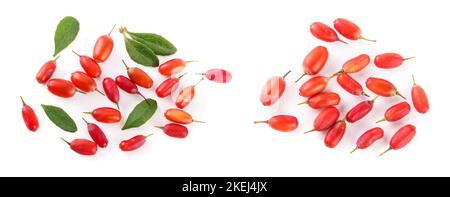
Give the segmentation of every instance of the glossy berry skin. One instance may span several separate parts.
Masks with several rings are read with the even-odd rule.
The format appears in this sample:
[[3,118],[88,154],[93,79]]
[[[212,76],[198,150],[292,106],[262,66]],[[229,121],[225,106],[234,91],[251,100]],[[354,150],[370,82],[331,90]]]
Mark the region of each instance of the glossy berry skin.
[[339,18],[334,21],[334,27],[341,35],[350,40],[356,40],[361,39],[376,42],[373,40],[369,40],[361,35],[361,31],[359,27],[354,23],[346,19],[342,18]]
[[351,109],[346,115],[346,119],[349,123],[353,123],[363,118],[372,110],[374,102],[373,100],[366,100],[368,101],[363,101],[358,104]]
[[396,87],[390,82],[386,80],[379,78],[378,78],[371,77],[366,80],[366,84],[367,88],[377,95],[385,97],[390,97],[398,95],[399,96],[406,100],[407,99],[398,92]]
[[113,108],[107,107],[102,107],[96,109],[91,112],[84,112],[87,114],[91,114],[94,118],[96,120],[99,122],[106,123],[116,123],[120,121],[121,119],[121,112]]
[[299,103],[299,105],[303,104],[307,104],[312,108],[317,109],[321,109],[336,105],[338,105],[340,102],[340,97],[337,93],[331,92],[321,92],[323,93],[316,94],[316,95],[311,97],[306,101],[302,103]]
[[127,70],[127,74],[128,74],[130,80],[135,84],[144,88],[151,88],[153,84],[153,80],[152,79],[146,72],[139,68],[135,67],[128,67],[124,60],[122,60]]
[[295,82],[298,82],[303,76],[308,75],[314,75],[318,73],[322,70],[326,63],[328,59],[329,53],[326,47],[321,46],[317,46],[308,53],[305,57],[303,61],[303,68],[304,74],[298,78]]
[[23,106],[22,107],[22,116],[25,124],[27,128],[31,131],[35,132],[39,127],[39,122],[37,117],[34,111],[30,106],[26,104],[22,97],[20,97],[22,101]]
[[232,77],[231,73],[223,69],[211,69],[202,74],[209,80],[218,83],[227,83],[231,81]]
[[170,124],[167,124],[163,127],[156,127],[163,130],[165,134],[171,137],[178,138],[186,138],[188,134],[189,133],[187,128],[185,126],[173,123],[168,123]]
[[338,74],[337,79],[338,84],[345,90],[349,93],[356,96],[361,96],[361,95],[369,97],[363,90],[363,89],[360,83],[353,78],[348,74],[344,72]]
[[120,99],[120,95],[119,90],[115,82],[112,78],[107,77],[103,79],[102,85],[106,95],[110,101],[111,101],[117,105],[117,107]]
[[308,133],[314,131],[324,131],[328,129],[334,125],[338,119],[340,114],[340,113],[337,108],[333,107],[330,107],[323,109],[317,116],[314,121],[314,129],[311,130],[304,133]]
[[84,55],[80,55],[75,52],[74,53],[79,56],[79,60],[80,64],[86,73],[87,74],[91,77],[94,78],[98,78],[101,74],[102,72],[100,67],[98,63],[93,59],[89,57]]
[[101,128],[97,125],[93,123],[90,123],[83,119],[87,125],[88,132],[91,137],[96,144],[100,147],[102,148],[106,148],[108,144],[108,140]]
[[342,70],[347,73],[356,73],[362,70],[367,67],[367,66],[370,62],[370,56],[369,56],[365,54],[362,54],[358,56],[351,59],[344,63]]
[[91,92],[96,90],[97,86],[95,81],[85,73],[84,72],[76,71],[71,74],[71,80],[74,85],[79,89],[84,92]]
[[97,61],[98,62],[105,62],[110,56],[114,47],[114,43],[113,40],[109,34],[107,35],[103,35],[98,38],[95,44],[93,51],[93,59]]
[[158,97],[163,98],[164,98],[172,94],[178,87],[180,80],[180,78],[177,78],[171,77],[162,82],[156,89],[155,91]]
[[169,76],[175,75],[181,72],[185,69],[187,63],[190,63],[183,60],[184,59],[174,58],[176,59],[172,59],[160,65],[158,69],[159,73],[165,76],[171,77]]
[[167,120],[177,123],[182,124],[189,124],[193,122],[201,122],[199,121],[194,120],[190,114],[180,109],[173,108],[166,110],[166,111],[164,115],[165,116]]
[[383,129],[379,128],[380,127],[376,127],[371,129],[370,129],[363,133],[358,139],[356,143],[356,147],[355,148],[351,153],[359,149],[364,149],[370,146],[375,142],[378,140],[383,138],[384,137],[384,133]]
[[408,124],[398,130],[393,136],[390,141],[390,147],[380,155],[380,156],[386,153],[391,150],[397,150],[402,148],[408,144],[410,143],[410,142],[414,137],[416,133],[416,129],[415,126]]
[[278,77],[273,77],[267,81],[262,90],[260,96],[260,101],[264,106],[268,106],[272,105],[277,102],[284,93],[286,86],[285,77],[292,71],[288,71],[283,77],[277,76]]
[[91,155],[95,155],[97,151],[97,144],[89,140],[83,139],[76,139],[70,142],[70,143],[66,141],[63,139],[67,144],[69,144],[71,149],[75,152],[81,155],[89,156]]
[[[414,84],[411,91],[411,95],[413,103],[414,106],[417,112],[422,113],[426,113],[429,109],[429,103],[428,98],[423,88],[419,85],[415,83],[415,80],[412,81],[414,81]],[[412,78],[414,79],[414,77]]]
[[69,98],[75,95],[76,89],[75,85],[71,82],[63,79],[59,79],[55,78],[54,79],[50,79],[47,84],[47,87],[50,92],[57,96],[64,98]]
[[130,94],[136,94],[140,91],[138,91],[138,87],[128,78],[122,75],[120,75],[115,78],[115,82],[119,88],[126,92]]
[[346,122],[342,120],[339,120],[329,129],[325,137],[324,141],[325,145],[329,148],[333,148],[337,146],[343,137],[345,133],[346,127]]
[[119,146],[121,150],[126,152],[129,151],[133,151],[141,147],[145,144],[147,136],[139,135],[136,136],[131,138],[127,140],[123,140],[119,145]]
[[273,117],[266,121],[256,121],[254,122],[255,124],[260,123],[264,123],[269,124],[270,127],[275,130],[282,132],[289,132],[295,130],[298,126],[298,121],[296,117],[288,115],[276,115],[278,116],[273,116]]
[[310,27],[310,31],[314,37],[318,38],[320,40],[327,42],[334,42],[338,41],[347,44],[347,43],[339,39],[337,34],[332,28],[325,24],[320,22],[314,22]]
[[410,105],[406,102],[401,102],[395,105],[394,105],[387,109],[384,115],[384,118],[378,121],[377,122],[377,123],[381,122],[386,121],[392,122],[397,121],[401,119],[410,113]]
[[385,53],[376,56],[374,62],[375,64],[378,68],[387,69],[395,68],[403,64],[404,61],[414,58],[415,57],[405,58],[404,58],[400,55],[396,53]]
[[315,95],[324,91],[327,86],[328,82],[328,78],[323,76],[317,76],[312,78],[307,81],[300,87],[299,91],[299,95],[305,97],[310,97]]
[[36,75],[36,80],[40,83],[42,84],[47,82],[51,77],[56,69],[56,62],[55,60],[51,60],[47,62],[40,68],[40,69]]

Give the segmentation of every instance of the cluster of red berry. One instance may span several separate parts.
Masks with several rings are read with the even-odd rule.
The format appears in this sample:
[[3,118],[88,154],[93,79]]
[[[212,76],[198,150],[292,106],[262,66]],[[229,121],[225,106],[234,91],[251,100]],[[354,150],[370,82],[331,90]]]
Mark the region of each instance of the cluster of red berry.
[[[94,47],[92,58],[88,56],[79,54],[73,51],[79,58],[79,62],[84,71],[77,71],[72,73],[70,80],[55,78],[51,78],[57,67],[56,62],[59,56],[53,60],[48,61],[41,67],[36,76],[36,80],[41,84],[45,84],[50,92],[58,97],[67,98],[73,97],[76,92],[84,94],[96,91],[105,96],[118,107],[117,109],[109,107],[101,107],[85,113],[91,115],[96,121],[107,124],[120,122],[122,118],[119,105],[120,97],[119,88],[127,93],[137,95],[141,97],[150,105],[149,99],[140,92],[139,88],[150,89],[153,85],[154,81],[146,72],[139,68],[135,67],[130,67],[122,60],[127,72],[128,77],[123,75],[116,76],[115,79],[108,77],[103,77],[102,84],[104,93],[100,91],[97,87],[96,79],[101,78],[102,70],[99,64],[105,62],[110,56],[114,47],[114,41],[110,35],[113,30],[109,34],[99,37]],[[169,136],[177,138],[185,138],[188,134],[188,129],[184,126],[193,122],[202,122],[194,120],[190,114],[182,109],[189,105],[194,98],[196,85],[202,81],[204,77],[211,81],[219,83],[228,83],[231,79],[231,73],[222,69],[211,69],[203,73],[199,73],[202,77],[200,81],[196,84],[182,88],[179,92],[175,102],[176,108],[168,109],[164,114],[166,119],[173,122],[162,127],[156,126],[161,129]],[[182,72],[190,61],[185,61],[181,59],[175,58],[160,65],[158,70],[161,75],[168,77],[155,90],[156,95],[161,98],[167,97],[176,91],[180,83],[180,79],[187,73],[185,73],[178,77],[172,77]],[[74,151],[82,155],[94,155],[97,151],[97,147],[106,148],[108,144],[108,140],[105,134],[98,125],[87,121],[83,118],[84,121],[87,125],[87,129],[93,141],[85,139],[76,139],[70,142],[63,139],[70,147]],[[23,102],[22,115],[27,128],[32,131],[36,131],[39,127],[39,122],[37,117],[32,108],[24,102],[21,96]],[[146,138],[152,134],[146,136],[142,135],[138,135],[127,140],[124,140],[118,145],[122,151],[130,151],[135,150],[144,145]],[[76,127],[71,132],[76,131]]]
[[[314,128],[304,133],[315,131],[326,131],[324,142],[327,147],[332,148],[336,147],[343,137],[345,132],[347,123],[353,123],[360,120],[364,117],[372,110],[375,100],[379,97],[386,97],[399,96],[406,100],[392,83],[384,79],[371,77],[367,78],[365,84],[368,89],[378,96],[370,100],[362,101],[348,111],[343,119],[339,119],[340,113],[336,107],[341,101],[339,94],[332,92],[325,92],[326,87],[331,79],[336,77],[338,83],[344,90],[353,95],[370,97],[363,90],[362,85],[350,75],[361,71],[370,64],[370,56],[366,54],[362,54],[345,62],[339,71],[329,76],[315,76],[304,82],[299,89],[299,95],[308,98],[306,101],[298,104],[307,104],[312,108],[321,110],[314,121]],[[327,47],[317,46],[304,58],[303,65],[304,74],[295,81],[298,82],[306,75],[312,76],[317,74],[323,69],[327,62],[329,54]],[[283,76],[277,76],[272,78],[267,81],[260,95],[260,101],[264,106],[268,106],[272,105],[278,101],[285,91],[286,87],[285,77],[290,73],[290,71]],[[334,21],[334,27],[341,35],[350,40],[356,40],[361,39],[369,41],[376,42],[375,40],[370,40],[362,36],[360,28],[355,24],[348,20],[340,18]],[[268,123],[273,129],[284,132],[288,132],[297,129],[298,125],[298,121],[296,117],[289,115],[277,115],[265,121],[255,121],[255,123]],[[408,124],[399,129],[393,136],[390,141],[390,145],[387,151],[400,149],[409,143],[415,135],[416,131],[415,126]],[[319,22],[315,22],[310,27],[310,31],[314,37],[326,42],[338,42],[347,43],[339,38],[335,30],[323,23]],[[375,66],[382,69],[390,69],[395,68],[403,64],[403,62],[412,58],[405,58],[398,54],[394,53],[385,53],[376,56],[374,60]],[[429,108],[428,100],[425,92],[422,87],[416,84],[413,77],[414,82],[412,87],[411,94],[412,102],[418,113],[426,113]],[[375,127],[362,134],[357,141],[355,150],[367,148],[376,141],[384,137],[384,132],[381,128]],[[384,118],[377,122],[387,121],[391,122],[399,120],[406,116],[410,111],[410,105],[405,101],[397,104],[387,109]]]

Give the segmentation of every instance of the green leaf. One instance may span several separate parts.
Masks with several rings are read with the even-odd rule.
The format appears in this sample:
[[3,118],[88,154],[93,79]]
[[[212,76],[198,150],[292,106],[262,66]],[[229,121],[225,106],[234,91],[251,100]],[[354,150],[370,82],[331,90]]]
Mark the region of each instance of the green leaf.
[[128,32],[129,35],[135,40],[144,44],[151,49],[156,55],[160,55],[164,56],[171,55],[175,53],[176,53],[177,49],[173,44],[166,39],[160,35],[152,33],[138,33]]
[[78,20],[73,17],[69,16],[67,16],[60,21],[57,27],[54,38],[55,46],[55,50],[53,56],[55,56],[58,54],[69,45],[74,41],[78,33],[80,27]]
[[72,133],[77,131],[77,127],[75,123],[71,117],[62,109],[58,107],[50,105],[45,105],[43,104],[41,105],[49,119],[57,126],[63,130],[68,132],[72,132]]
[[137,63],[146,66],[156,67],[159,66],[159,62],[158,58],[155,54],[150,48],[143,44],[133,39],[126,36],[124,36],[125,38],[126,49],[131,59]]
[[122,128],[122,130],[139,127],[146,123],[154,114],[157,108],[157,103],[155,100],[151,99],[147,99],[147,100],[142,101],[137,105],[135,107],[128,117],[125,124]]

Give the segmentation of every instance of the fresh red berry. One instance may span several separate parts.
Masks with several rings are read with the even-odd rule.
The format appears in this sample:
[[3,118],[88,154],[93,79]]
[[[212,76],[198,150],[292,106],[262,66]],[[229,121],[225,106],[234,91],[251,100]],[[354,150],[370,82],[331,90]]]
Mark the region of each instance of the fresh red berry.
[[73,151],[81,155],[89,156],[91,155],[95,155],[97,151],[97,144],[89,140],[83,139],[76,139],[70,142],[67,141],[62,138],[61,139],[68,144]]
[[411,91],[411,95],[413,103],[414,106],[417,112],[422,113],[426,113],[429,109],[429,103],[428,98],[423,88],[415,82],[414,75],[413,77],[413,83],[414,83]]
[[83,120],[87,125],[88,132],[91,137],[96,144],[100,147],[102,148],[106,148],[108,144],[108,140],[101,128],[97,125],[96,124],[87,122],[83,117]]
[[166,124],[164,127],[156,126],[156,128],[158,128],[164,131],[165,134],[171,137],[178,138],[186,138],[188,134],[188,130],[185,126],[173,123],[168,123],[170,124]]
[[299,91],[299,95],[305,97],[310,97],[315,95],[324,91],[328,84],[329,78],[327,77],[321,76],[317,76],[312,78],[307,81],[300,87]]
[[98,78],[101,74],[102,72],[100,67],[97,62],[93,59],[87,56],[78,54],[74,51],[72,52],[79,56],[79,60],[80,64],[84,70],[90,77],[94,78]]
[[50,79],[47,84],[47,87],[50,92],[57,96],[64,98],[69,98],[75,95],[76,89],[75,85],[71,82],[63,79],[59,79],[55,78],[54,79]]
[[384,79],[371,77],[366,80],[366,84],[367,88],[377,95],[385,97],[399,96],[406,100],[406,98],[402,95],[399,92],[395,86],[390,82]]
[[376,122],[377,123],[381,122],[386,121],[392,122],[397,121],[409,114],[410,110],[410,105],[406,102],[401,102],[397,104],[392,106],[388,109],[386,111],[384,115],[384,118]]
[[146,140],[146,138],[152,135],[153,134],[151,134],[146,136],[140,135],[138,135],[127,140],[123,140],[119,145],[119,146],[121,150],[126,152],[128,151],[132,151],[137,149],[141,147],[145,144]]
[[173,108],[166,110],[166,111],[164,115],[165,116],[167,120],[177,123],[182,124],[189,124],[194,122],[203,123],[205,123],[202,121],[194,120],[190,114],[180,109]]
[[336,105],[338,105],[340,102],[340,97],[337,93],[331,92],[322,92],[311,97],[307,100],[303,102],[298,104],[298,105],[307,104],[312,108],[317,109],[321,109]]
[[353,95],[358,96],[362,95],[367,97],[371,97],[369,95],[364,92],[362,87],[360,83],[353,78],[348,74],[344,72],[338,74],[337,79],[338,84],[345,90],[349,93]]
[[96,120],[103,123],[116,123],[120,121],[121,119],[121,112],[116,109],[108,107],[102,107],[96,109],[91,112],[84,112],[85,114],[89,114],[93,116],[95,120]]
[[128,66],[123,59],[122,61],[127,69],[127,73],[131,81],[135,84],[140,86],[144,88],[151,88],[153,84],[153,81],[151,77],[145,72],[139,68],[135,67],[128,67]]
[[388,69],[395,68],[403,64],[404,61],[411,59],[415,58],[414,57],[404,58],[400,55],[396,53],[385,53],[376,56],[374,61],[375,65],[379,68]]
[[107,77],[103,79],[102,85],[106,95],[110,101],[116,104],[117,106],[118,109],[119,107],[119,103],[118,105],[120,98],[120,94],[117,85],[113,79],[109,77]]
[[171,77],[162,82],[156,89],[155,91],[158,97],[163,98],[164,98],[170,95],[174,92],[175,92],[178,87],[180,80],[184,75],[184,74],[179,77]]
[[399,129],[390,140],[390,147],[385,151],[378,156],[381,156],[390,151],[391,150],[397,150],[402,148],[408,144],[410,143],[410,142],[414,137],[416,133],[416,129],[414,125],[408,124]]
[[342,70],[347,73],[356,73],[362,70],[367,67],[367,66],[370,62],[370,56],[369,56],[365,54],[361,54],[361,55],[355,57],[349,60],[343,64]]
[[327,132],[324,141],[325,145],[330,148],[333,148],[337,146],[343,137],[345,133],[346,127],[346,122],[342,120],[338,120]]
[[96,81],[89,76],[85,73],[80,71],[76,71],[71,74],[71,80],[74,85],[79,89],[84,92],[89,92],[96,91],[103,95],[105,95],[97,89],[97,86]]
[[360,39],[369,41],[376,42],[376,40],[371,40],[366,38],[362,36],[360,28],[354,23],[346,19],[340,18],[339,18],[334,21],[334,27],[341,35],[350,40],[356,40]]
[[193,62],[196,62],[194,61],[184,61],[183,59],[175,58],[176,59],[172,59],[160,65],[158,70],[160,74],[170,77],[170,76],[175,75],[183,71],[186,66],[186,64]]
[[326,47],[321,46],[317,46],[309,52],[303,61],[303,68],[304,74],[299,77],[295,82],[298,82],[303,76],[308,75],[314,75],[318,73],[322,70],[326,63],[328,59],[329,53]]
[[377,127],[376,127],[366,131],[366,132],[359,137],[356,143],[356,147],[349,153],[352,153],[357,150],[360,149],[364,149],[368,147],[378,140],[384,137],[384,132],[381,128]]
[[184,108],[191,103],[195,96],[195,89],[198,84],[205,79],[202,78],[201,80],[194,85],[183,88],[179,93],[176,99],[176,103],[175,103],[177,107],[182,109]]
[[298,121],[296,117],[288,115],[276,115],[278,116],[274,116],[268,120],[264,121],[256,121],[254,122],[255,124],[260,123],[264,123],[269,124],[269,126],[275,130],[283,132],[289,132],[295,130],[298,126]]
[[317,116],[314,121],[314,127],[313,129],[306,132],[305,133],[305,134],[308,133],[315,131],[324,131],[328,129],[334,125],[338,119],[340,114],[339,110],[337,108],[333,107],[329,107],[324,109],[317,115]]
[[28,105],[27,105],[22,97],[20,97],[22,101],[23,106],[22,107],[22,116],[25,124],[29,130],[34,132],[35,131],[39,128],[39,122],[37,117],[33,109]]
[[375,99],[363,101],[358,104],[351,109],[346,115],[346,119],[349,123],[353,123],[363,118],[372,110],[373,106],[375,100],[377,97]]
[[348,43],[345,42],[340,39],[339,38],[337,34],[332,28],[325,24],[320,22],[314,22],[310,27],[310,31],[312,34],[314,36],[320,40],[327,42],[334,42],[338,41],[346,44]]
[[38,82],[39,83],[46,83],[51,77],[56,69],[57,64],[56,63],[56,59],[60,58],[58,56],[55,60],[51,60],[45,63],[40,69],[36,75],[36,79]]
[[110,34],[100,36],[97,40],[94,47],[93,54],[93,59],[97,61],[98,62],[105,62],[110,56],[114,47],[114,43],[113,40],[110,35],[112,32],[115,26],[115,24],[109,33]]

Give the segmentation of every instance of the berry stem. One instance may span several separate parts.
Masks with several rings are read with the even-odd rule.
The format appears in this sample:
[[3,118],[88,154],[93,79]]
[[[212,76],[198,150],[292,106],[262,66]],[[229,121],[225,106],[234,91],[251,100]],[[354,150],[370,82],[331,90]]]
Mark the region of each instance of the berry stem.
[[57,61],[60,57],[60,55],[59,55],[54,59],[53,60],[53,61]]
[[199,61],[196,60],[191,60],[187,61],[184,61],[185,64],[194,63]]
[[385,154],[391,150],[393,149],[391,147],[389,148],[380,154],[379,157]]
[[304,73],[294,82],[296,83],[302,79],[305,75],[306,75],[308,74]]
[[379,120],[375,123],[380,123],[388,120],[385,119],[387,118],[383,118]]
[[63,138],[61,137],[60,139],[62,140],[70,146],[70,143]]
[[109,37],[114,29],[115,29],[116,25],[115,23],[109,32],[108,35]]
[[154,126],[154,127],[159,129],[164,130],[164,127],[162,126]]
[[82,119],[86,124],[90,124],[89,123],[86,119],[82,118]]
[[367,97],[370,98],[370,95],[369,95],[363,91],[361,94],[362,95]]
[[116,103],[115,103],[117,107],[118,110],[120,110],[120,107],[118,102]]
[[96,91],[102,95],[105,96],[105,94],[98,89],[96,87],[95,91]]
[[360,39],[372,42],[377,42],[377,40],[369,39],[363,36],[360,36],[359,40]]
[[207,122],[197,120],[193,120],[193,122],[198,123],[205,123]]
[[187,73],[185,73],[178,77],[178,79],[179,79],[183,78],[186,74],[187,76]]
[[407,100],[406,97],[405,97],[397,91],[396,94],[397,95],[404,99],[405,100]]
[[86,93],[77,89],[75,91],[82,94],[86,94]]
[[204,79],[205,78],[201,78],[194,86],[195,88],[199,83],[200,85],[200,81],[201,83]]
[[360,148],[356,147],[349,153],[351,154],[355,152],[355,151],[359,149]]
[[413,85],[416,85],[416,81],[414,75],[412,75],[413,83]]
[[127,70],[129,69],[129,68],[125,61],[122,59],[122,61]]
[[375,102],[376,99],[380,97],[378,95],[370,101]]
[[315,131],[315,129],[311,129],[311,130],[304,132],[304,134],[307,134]]
[[72,51],[73,53],[80,57],[82,56],[73,50]]
[[342,40],[338,39],[337,41],[341,42],[347,45],[348,43]]
[[291,71],[290,69],[286,74],[284,74],[282,78],[285,79],[288,74],[292,72]]
[[22,102],[22,103],[25,107],[26,104],[22,96],[20,96],[20,98]]
[[254,124],[265,123],[267,124],[268,122],[268,120],[264,121],[254,121]]
[[296,104],[298,105],[301,105],[309,103],[307,102],[309,101],[305,101],[300,103]]
[[410,60],[415,58],[417,57],[413,56],[411,57],[405,58],[402,60],[404,61]]
[[147,138],[153,135],[153,133],[152,133],[150,134],[149,134],[143,137]]
[[93,115],[92,114],[92,112],[83,112],[83,114]]

